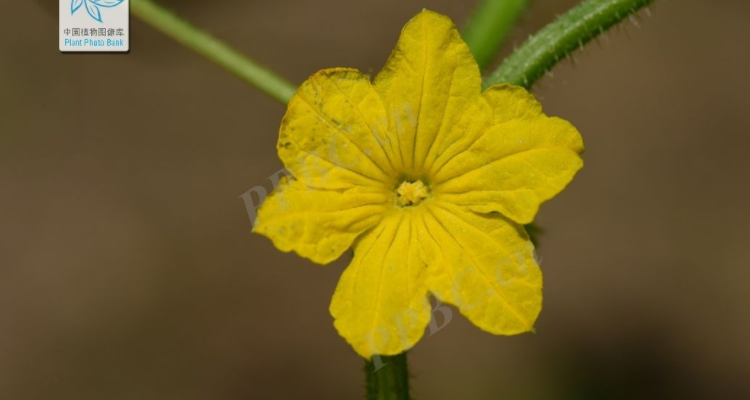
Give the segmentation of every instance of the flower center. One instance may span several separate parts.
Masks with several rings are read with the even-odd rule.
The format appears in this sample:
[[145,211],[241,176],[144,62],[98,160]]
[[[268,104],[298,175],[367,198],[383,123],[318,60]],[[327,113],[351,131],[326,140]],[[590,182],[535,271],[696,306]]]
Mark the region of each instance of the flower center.
[[428,197],[429,192],[427,187],[420,179],[413,182],[405,181],[398,187],[397,191],[398,197],[397,201],[400,206],[410,206],[419,204],[423,200]]

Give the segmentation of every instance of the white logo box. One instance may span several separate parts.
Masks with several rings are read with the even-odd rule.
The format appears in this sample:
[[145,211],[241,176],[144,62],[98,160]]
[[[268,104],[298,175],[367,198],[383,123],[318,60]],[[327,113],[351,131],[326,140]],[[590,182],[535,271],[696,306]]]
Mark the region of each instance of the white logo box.
[[129,52],[129,35],[130,5],[129,0],[59,0],[59,48],[61,52]]

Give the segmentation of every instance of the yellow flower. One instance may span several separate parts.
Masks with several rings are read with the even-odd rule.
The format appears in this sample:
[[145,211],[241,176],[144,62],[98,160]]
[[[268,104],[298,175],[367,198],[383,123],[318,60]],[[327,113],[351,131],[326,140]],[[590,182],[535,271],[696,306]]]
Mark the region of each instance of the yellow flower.
[[494,86],[481,93],[481,75],[474,59],[449,17],[425,10],[407,23],[386,65],[373,81],[355,69],[337,68],[319,71],[302,84],[291,100],[279,132],[278,153],[292,177],[284,180],[259,209],[254,231],[270,238],[279,250],[294,252],[322,265],[333,261],[353,246],[353,259],[342,275],[330,307],[336,329],[362,357],[397,354],[412,347],[422,336],[431,316],[428,294],[455,306],[479,328],[495,334],[510,335],[530,331],[541,309],[542,276],[523,225],[532,221],[541,203],[558,194],[582,166],[583,142],[577,130],[565,120],[545,116],[539,103],[523,88],[507,85]]

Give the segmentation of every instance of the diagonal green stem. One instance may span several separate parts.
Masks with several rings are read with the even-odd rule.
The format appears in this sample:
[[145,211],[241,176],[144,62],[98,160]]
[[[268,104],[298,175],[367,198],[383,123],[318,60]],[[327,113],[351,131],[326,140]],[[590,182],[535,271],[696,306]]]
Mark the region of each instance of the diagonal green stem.
[[477,62],[482,70],[488,66],[512,29],[529,2],[529,0],[482,0],[478,5],[462,30],[462,37],[469,46]]
[[277,75],[226,44],[181,19],[151,0],[131,0],[130,5],[132,13],[152,26],[213,62],[282,103],[286,104],[296,90],[295,87]]
[[393,356],[373,356],[372,360],[368,360],[365,365],[367,400],[410,400],[409,387],[409,377],[406,352]]
[[484,82],[485,87],[507,82],[529,88],[558,62],[593,39],[614,25],[627,18],[655,0],[586,0],[563,15],[530,38],[509,57]]

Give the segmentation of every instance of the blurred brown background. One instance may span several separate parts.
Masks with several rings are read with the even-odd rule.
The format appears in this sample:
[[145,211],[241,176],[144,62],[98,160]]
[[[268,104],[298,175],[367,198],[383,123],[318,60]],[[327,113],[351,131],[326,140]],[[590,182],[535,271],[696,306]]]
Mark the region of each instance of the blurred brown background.
[[[0,400],[107,400],[362,399],[362,362],[334,330],[327,308],[344,261],[323,267],[275,250],[267,239],[252,234],[240,194],[257,185],[271,186],[267,178],[281,167],[274,145],[284,107],[133,18],[130,55],[60,55],[57,50],[57,3],[49,0],[9,0],[1,33],[0,49]],[[564,194],[543,207],[539,220],[544,229],[540,250],[545,277],[545,307],[534,335],[495,337],[473,327],[456,312],[449,326],[418,344],[411,354],[415,396],[420,399],[750,399],[749,245],[750,101],[749,3],[744,0],[661,1],[635,25],[627,23],[556,70],[534,89],[550,114],[562,116],[578,125],[587,143],[586,167]],[[422,0],[171,1],[166,5],[296,82],[323,67],[351,66],[374,74],[383,65],[404,23],[423,7],[445,13],[462,25],[476,1]],[[574,4],[573,0],[536,0],[504,52]]]

